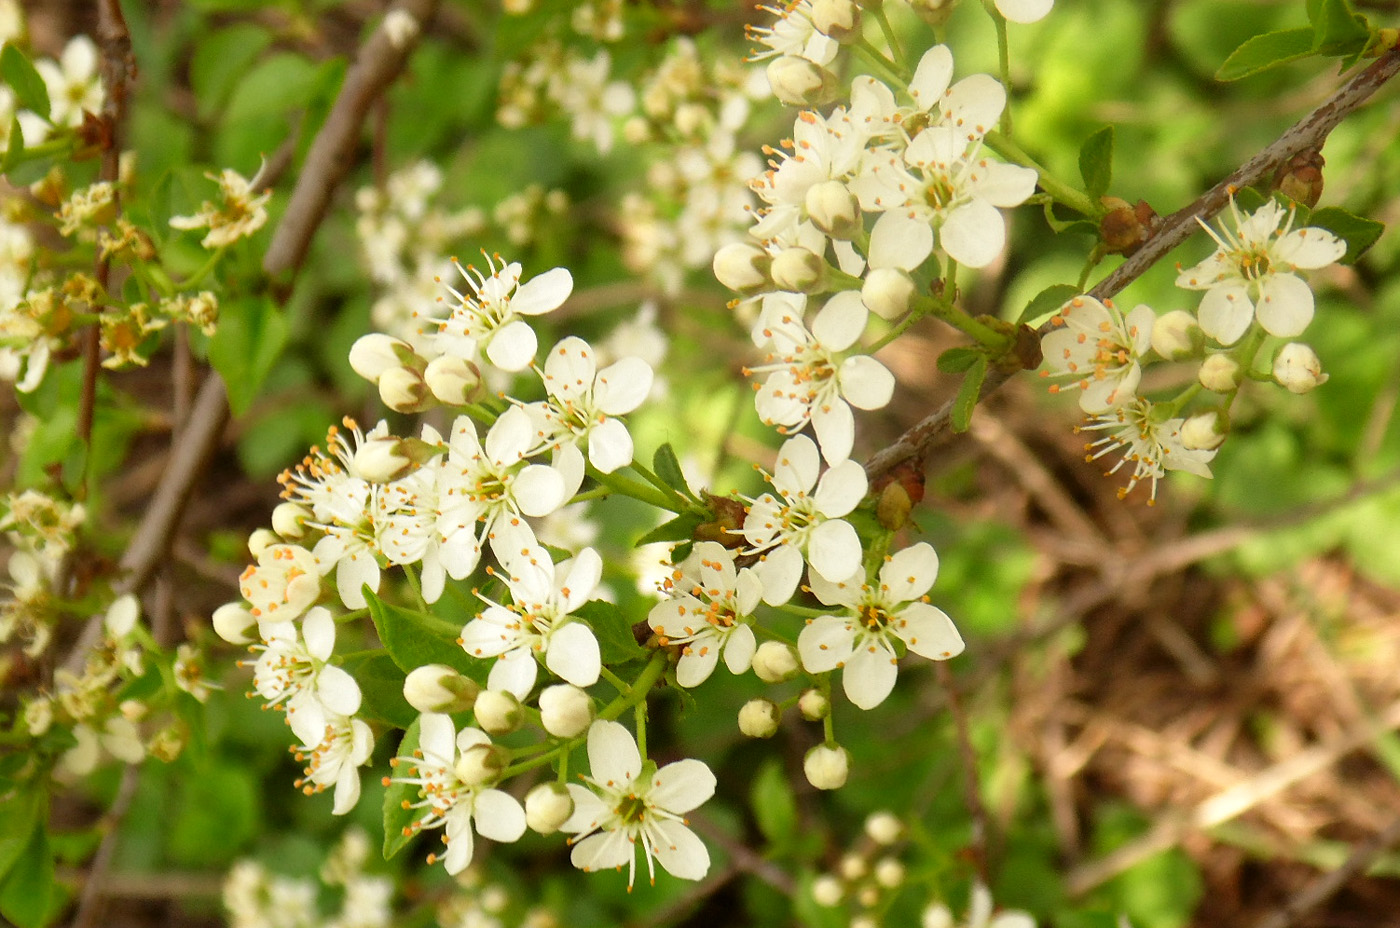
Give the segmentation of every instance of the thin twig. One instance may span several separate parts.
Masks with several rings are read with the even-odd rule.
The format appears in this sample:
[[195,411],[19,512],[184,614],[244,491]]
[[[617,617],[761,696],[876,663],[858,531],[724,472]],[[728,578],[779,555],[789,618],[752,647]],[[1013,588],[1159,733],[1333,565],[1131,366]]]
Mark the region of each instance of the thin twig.
[[946,662],[934,662],[937,679],[944,692],[949,711],[954,720],[964,783],[964,800],[971,819],[971,851],[975,868],[983,885],[991,885],[989,870],[989,828],[987,812],[981,797],[976,752],[971,742],[968,718],[951,671]]
[[92,928],[97,922],[100,900],[106,895],[103,889],[104,877],[111,864],[116,847],[116,837],[119,826],[130,808],[139,780],[140,765],[128,765],[124,770],[116,798],[104,817],[102,825],[104,833],[98,849],[88,869],[70,928]]
[[[1191,204],[1165,218],[1159,228],[1145,244],[1089,292],[1100,301],[1116,295],[1198,230],[1198,222],[1211,218],[1226,205],[1232,192],[1260,181],[1298,152],[1321,147],[1330,132],[1400,70],[1400,51],[1390,51],[1338,89],[1330,98]],[[949,435],[954,401],[949,401],[868,460],[865,467],[872,484],[906,461],[923,461],[931,450]],[[991,371],[981,386],[979,401],[1004,384],[1012,375]],[[1043,326],[1039,334],[1044,335],[1049,328]]]
[[1400,842],[1400,817],[1396,817],[1382,832],[1355,847],[1346,860],[1336,869],[1321,876],[1281,908],[1257,923],[1256,928],[1290,928],[1311,911],[1332,897],[1353,877],[1362,873],[1383,853]]

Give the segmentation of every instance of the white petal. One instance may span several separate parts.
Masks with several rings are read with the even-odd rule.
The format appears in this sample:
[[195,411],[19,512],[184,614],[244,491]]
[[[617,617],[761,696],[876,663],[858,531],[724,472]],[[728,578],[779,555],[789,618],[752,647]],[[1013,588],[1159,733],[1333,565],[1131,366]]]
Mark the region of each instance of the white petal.
[[822,455],[828,464],[839,464],[847,461],[853,446],[854,436],[854,418],[849,405],[845,401],[838,398],[818,406],[812,410],[811,421],[821,448]]
[[1248,295],[1246,286],[1242,281],[1229,280],[1210,288],[1203,298],[1198,311],[1198,319],[1203,331],[1222,345],[1234,345],[1249,327],[1253,319],[1254,309]]
[[513,372],[524,370],[533,361],[537,346],[537,336],[531,327],[522,320],[515,319],[498,329],[491,338],[485,353],[492,364],[504,371]]
[[843,669],[843,689],[853,704],[862,709],[871,709],[883,702],[892,690],[897,678],[897,670],[894,654],[880,641],[867,643],[853,652]]
[[611,416],[624,415],[637,409],[649,394],[654,378],[654,373],[650,365],[637,357],[626,357],[602,370],[597,376],[593,395],[595,404],[599,411]]
[[632,463],[634,455],[634,447],[632,438],[625,424],[620,419],[610,418],[591,430],[588,437],[588,459],[600,473],[611,473]]
[[710,863],[709,854],[703,842],[688,828],[679,822],[664,820],[653,820],[651,827],[653,833],[658,839],[653,848],[658,862],[666,871],[679,878],[689,880],[700,880],[707,874]]
[[1302,334],[1312,320],[1314,313],[1314,298],[1310,287],[1300,278],[1291,274],[1275,273],[1260,281],[1260,297],[1256,307],[1256,315],[1261,326],[1270,334],[1283,338],[1291,338]]
[[648,801],[657,807],[673,813],[683,814],[696,808],[712,797],[716,787],[716,778],[706,763],[693,759],[684,759],[669,764],[662,768],[654,775]]
[[939,106],[951,125],[963,132],[965,136],[982,136],[996,125],[1006,105],[1006,91],[998,79],[986,74],[975,74],[961,80],[949,89]]
[[546,389],[553,395],[563,397],[577,397],[584,394],[592,388],[596,372],[593,348],[581,338],[570,336],[560,341],[550,351],[544,364],[544,377]]
[[862,551],[859,536],[851,525],[843,520],[828,520],[815,528],[809,538],[807,550],[808,561],[814,571],[829,579],[833,577],[849,577],[855,568],[860,565]]
[[881,568],[879,574],[883,594],[888,602],[907,602],[924,595],[934,583],[939,569],[939,558],[934,548],[925,541],[897,551]]
[[857,506],[867,493],[868,483],[863,467],[856,461],[847,461],[834,466],[824,474],[816,489],[814,500],[818,510],[829,518],[837,518],[846,515]]
[[600,720],[594,722],[588,731],[587,748],[592,778],[599,783],[621,785],[632,781],[640,772],[642,763],[635,739],[623,725],[612,721]]
[[947,659],[961,653],[966,645],[949,617],[941,610],[926,603],[914,602],[900,612],[895,622],[895,631],[906,643],[911,651],[925,657],[936,660]]
[[747,625],[740,625],[731,632],[724,646],[723,656],[727,667],[731,673],[738,675],[746,672],[751,665],[752,659],[756,649],[756,640],[752,629]]
[[482,836],[498,842],[513,842],[519,840],[526,828],[525,813],[519,802],[507,793],[496,789],[484,789],[476,795],[474,805],[474,816],[476,829]]
[[861,300],[859,291],[842,291],[829,299],[813,320],[812,334],[823,347],[833,351],[843,351],[856,342],[864,332],[869,314]]
[[889,403],[895,386],[894,377],[884,365],[870,356],[856,355],[845,360],[839,369],[838,378],[842,395],[855,407],[865,410],[881,409]]
[[601,579],[603,563],[597,551],[589,546],[581,550],[574,558],[560,564],[556,570],[559,577],[559,601],[564,612],[571,613],[591,598]]
[[811,673],[823,673],[834,669],[850,657],[854,637],[850,620],[836,616],[821,616],[810,621],[799,634],[798,651],[804,668]]
[[351,811],[357,803],[361,792],[359,774],[355,764],[344,764],[337,776],[333,797],[333,815],[344,815]]
[[692,688],[699,685],[710,677],[718,663],[720,652],[717,641],[711,635],[705,635],[687,645],[677,664],[677,684],[685,688]]
[[454,875],[465,869],[470,863],[474,853],[474,837],[471,827],[470,811],[464,806],[448,811],[445,831],[448,839],[447,849],[443,856],[444,868],[448,874]]
[[820,464],[820,457],[816,446],[812,440],[805,436],[797,436],[785,442],[779,450],[773,473],[773,486],[786,496],[792,496],[809,491],[817,481]]
[[872,229],[869,255],[871,268],[897,268],[908,272],[918,268],[931,253],[934,246],[934,235],[929,223],[916,218],[911,218],[906,211],[891,209],[881,215]]
[[334,618],[328,609],[321,607],[314,607],[307,612],[303,620],[302,634],[308,653],[318,660],[326,660],[333,654],[336,630]]
[[521,511],[528,516],[543,516],[555,511],[565,500],[565,485],[563,475],[547,465],[532,464],[527,466],[516,475],[511,487],[511,493]]
[[353,677],[346,671],[339,667],[328,665],[323,667],[317,677],[317,696],[325,707],[334,713],[345,716],[355,715],[361,705],[361,691]]
[[635,860],[635,851],[634,846],[621,831],[606,831],[586,838],[575,846],[570,856],[571,863],[577,868],[589,872],[620,867]]
[[492,664],[487,683],[489,689],[508,692],[522,700],[526,698],[533,687],[537,676],[537,664],[532,652],[528,648],[520,647],[506,653],[500,657]]
[[920,109],[927,111],[933,107],[948,87],[953,73],[954,65],[952,54],[945,45],[936,45],[928,50],[922,57],[916,69],[914,76],[909,85],[909,92]]
[[939,242],[943,249],[951,258],[968,267],[981,268],[991,264],[1001,252],[1005,243],[1005,221],[995,207],[984,199],[974,199],[953,209],[947,216],[939,232]]
[[456,747],[456,730],[450,717],[444,714],[434,713],[422,713],[419,719],[419,740],[418,745],[426,761],[438,765],[450,766],[455,759]]
[[551,311],[562,305],[572,292],[573,282],[569,270],[561,267],[545,272],[520,285],[510,301],[510,308],[515,312],[522,315],[537,315]]
[[482,658],[492,658],[516,646],[519,636],[507,627],[517,621],[515,614],[499,606],[492,605],[479,617],[467,623],[463,630],[461,638],[463,648],[470,656]]
[[581,622],[572,622],[553,632],[545,658],[546,667],[556,675],[578,687],[587,687],[597,682],[601,666],[599,646],[593,632]]
[[973,188],[973,193],[976,198],[984,200],[996,207],[1009,208],[1021,205],[1034,193],[1038,178],[1037,172],[1029,168],[997,162],[988,162],[979,168],[979,177]]
[[1292,231],[1279,240],[1271,249],[1276,262],[1303,269],[1318,269],[1329,265],[1340,259],[1346,253],[1347,243],[1326,230],[1315,226]]
[[803,559],[801,553],[789,545],[782,545],[762,555],[758,564],[753,569],[763,585],[763,601],[773,606],[785,604],[793,595],[801,578],[803,567]]

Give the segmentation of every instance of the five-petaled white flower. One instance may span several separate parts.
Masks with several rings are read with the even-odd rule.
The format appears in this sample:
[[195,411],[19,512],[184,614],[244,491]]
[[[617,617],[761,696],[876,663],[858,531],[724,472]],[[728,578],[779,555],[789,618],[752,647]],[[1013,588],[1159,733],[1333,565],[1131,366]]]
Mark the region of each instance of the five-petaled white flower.
[[1091,419],[1076,431],[1102,431],[1108,433],[1085,446],[1085,461],[1092,461],[1109,454],[1121,452],[1121,459],[1105,472],[1105,476],[1114,474],[1126,464],[1132,463],[1134,469],[1125,487],[1119,489],[1118,495],[1121,500],[1142,480],[1151,481],[1150,505],[1155,504],[1157,482],[1169,470],[1181,470],[1207,479],[1212,476],[1208,465],[1216,453],[1216,449],[1187,449],[1182,442],[1181,429],[1185,420],[1179,417],[1163,419],[1149,400],[1140,399]]
[[249,565],[240,576],[240,592],[249,605],[249,611],[259,621],[292,621],[314,604],[319,595],[321,574],[315,556],[304,548],[294,545],[269,545],[260,552],[257,565]]
[[[69,40],[57,62],[44,59],[36,61],[34,67],[44,81],[50,102],[50,118],[54,125],[72,128],[82,124],[85,112],[97,114],[101,111],[105,97],[100,71],[99,53],[95,44],[88,36],[80,35]],[[26,134],[26,142],[31,141]]]
[[469,286],[470,294],[463,294],[450,285],[444,285],[457,303],[446,318],[429,318],[438,327],[434,341],[439,352],[477,361],[481,354],[499,369],[510,372],[523,370],[532,362],[537,348],[537,335],[524,318],[550,312],[562,305],[572,292],[573,282],[570,272],[564,268],[554,268],[521,284],[522,265],[517,262],[507,263],[498,256],[487,256],[489,276],[482,274],[472,267],[453,262]]
[[1125,317],[1111,300],[1101,302],[1089,295],[1072,297],[1050,321],[1055,327],[1042,341],[1045,368],[1040,376],[1069,378],[1068,384],[1055,384],[1050,387],[1052,394],[1065,387],[1082,390],[1079,400],[1081,410],[1092,415],[1106,412],[1132,400],[1141,378],[1140,358],[1150,345],[1155,315],[1150,307],[1140,304]]
[[589,728],[587,743],[591,775],[582,778],[588,787],[568,784],[575,810],[560,830],[573,834],[571,862],[584,871],[629,866],[629,892],[636,875],[636,846],[640,843],[652,881],[655,875],[654,860],[674,876],[691,881],[703,878],[709,867],[709,854],[704,844],[686,824],[683,816],[712,797],[717,783],[712,772],[701,760],[683,759],[656,770],[650,760],[644,764],[634,738],[626,728],[617,722],[598,720]]
[[217,182],[220,188],[221,202],[218,206],[207,200],[193,216],[174,216],[168,221],[172,227],[183,230],[209,228],[200,245],[208,249],[226,247],[241,238],[250,236],[265,224],[268,217],[266,206],[271,194],[267,190],[255,194],[267,165],[265,161],[251,180],[231,169],[225,169],[217,175],[205,174],[208,178]]
[[294,732],[303,743],[295,749],[295,760],[306,763],[303,776],[294,784],[309,796],[334,786],[332,814],[342,815],[354,808],[360,796],[359,767],[368,761],[373,751],[374,737],[368,724],[357,718],[324,712],[319,705],[309,704],[288,717]]
[[328,663],[334,652],[335,620],[325,607],[314,607],[306,613],[299,629],[292,621],[263,622],[259,627],[264,643],[251,646],[249,650],[261,653],[254,665],[254,688],[273,707],[284,708],[292,719],[309,703],[315,702],[320,708],[311,710],[317,722],[325,719],[320,710],[334,715],[351,716],[358,711],[361,700],[359,685],[346,670]]
[[1286,339],[1302,334],[1314,315],[1314,298],[1310,288],[1295,272],[1300,269],[1316,270],[1338,261],[1346,252],[1346,243],[1325,229],[1314,227],[1291,230],[1295,212],[1271,200],[1247,217],[1242,217],[1232,198],[1230,205],[1236,230],[1233,234],[1222,226],[1219,234],[1201,221],[1202,228],[1218,243],[1217,251],[1198,265],[1180,271],[1176,284],[1185,289],[1206,291],[1197,313],[1202,330],[1224,346],[1236,343],[1255,318],[1267,333]]
[[676,645],[682,648],[677,668],[677,683],[683,687],[694,687],[705,681],[714,670],[722,654],[731,673],[740,674],[749,669],[756,647],[755,635],[747,621],[762,598],[762,586],[756,575],[748,569],[736,570],[733,553],[716,542],[700,542],[695,545],[690,555],[663,584],[673,597],[659,603],[650,610],[648,622],[661,637],[663,645]]
[[843,668],[843,688],[853,704],[863,709],[871,709],[886,699],[896,681],[898,656],[892,639],[901,639],[910,651],[934,660],[946,660],[962,652],[964,642],[947,614],[928,603],[925,595],[937,577],[938,557],[931,545],[922,542],[891,555],[880,569],[878,587],[867,583],[863,568],[859,568],[843,582],[833,583],[814,573],[810,582],[812,592],[826,605],[846,607],[846,614],[811,619],[799,635],[798,648],[804,667],[813,674]]

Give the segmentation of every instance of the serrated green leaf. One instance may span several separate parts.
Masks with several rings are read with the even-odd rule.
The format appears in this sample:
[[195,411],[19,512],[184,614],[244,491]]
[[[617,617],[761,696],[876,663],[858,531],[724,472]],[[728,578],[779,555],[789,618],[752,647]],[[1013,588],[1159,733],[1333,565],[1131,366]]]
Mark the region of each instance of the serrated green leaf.
[[462,627],[433,615],[407,610],[385,602],[366,588],[365,594],[373,623],[383,644],[394,664],[405,674],[419,667],[433,663],[449,666],[479,682],[484,682],[490,668],[490,661],[474,658],[456,643],[462,632]]
[[0,54],[0,75],[15,93],[17,109],[29,109],[46,120],[50,114],[50,101],[45,83],[28,58],[14,44],[6,44]]
[[1108,125],[1091,135],[1082,145],[1079,154],[1079,167],[1088,195],[1096,200],[1106,194],[1111,181],[1115,131],[1113,126]]
[[939,371],[948,374],[965,372],[983,353],[977,349],[968,347],[959,346],[947,350],[939,356],[936,363]]
[[955,400],[951,416],[951,425],[954,432],[959,433],[964,432],[970,427],[970,420],[979,398],[981,385],[985,379],[988,368],[987,358],[983,356],[977,359],[964,377]]
[[639,547],[646,544],[663,541],[680,541],[692,539],[695,530],[704,520],[704,515],[688,510],[674,518],[653,529],[638,539],[635,546]]
[[[383,803],[384,842],[382,852],[384,859],[390,859],[405,847],[416,835],[409,827],[423,814],[420,809],[404,808],[406,804],[410,806],[421,798],[419,785],[391,781],[385,792]],[[418,747],[421,723],[416,718],[406,730],[397,752],[398,757],[411,757]]]
[[1316,53],[1331,56],[1344,56],[1356,54],[1365,49],[1370,39],[1370,30],[1364,17],[1357,14],[1348,0],[1322,0],[1309,10],[1313,28],[1312,48]]
[[19,928],[40,928],[48,922],[54,894],[54,863],[45,828],[33,828],[27,843],[0,885],[0,914]]
[[687,496],[691,495],[677,456],[671,444],[664,442],[656,451],[653,457],[653,471],[656,476],[670,487]]
[[593,630],[599,643],[601,662],[608,667],[644,658],[647,653],[645,648],[638,644],[632,632],[632,624],[616,605],[595,599],[575,610],[573,615],[585,620]]
[[236,85],[271,42],[271,34],[263,27],[245,22],[215,31],[201,38],[196,44],[190,65],[190,81],[197,100],[200,115],[206,118],[221,108]]
[[1324,228],[1345,241],[1348,249],[1339,261],[1343,265],[1351,265],[1378,240],[1385,230],[1384,223],[1364,217],[1357,216],[1340,207],[1328,207],[1314,211],[1308,221],[1308,225]]
[[1026,306],[1020,315],[1017,323],[1032,325],[1056,312],[1067,302],[1080,294],[1080,290],[1075,286],[1067,284],[1055,284],[1038,293]]
[[237,415],[244,413],[251,405],[285,345],[288,337],[288,323],[274,301],[263,296],[228,301],[221,306],[218,328],[210,343],[209,361],[225,380],[231,409]]
[[1308,28],[1298,28],[1267,33],[1251,37],[1234,50],[1225,60],[1215,74],[1215,79],[1222,82],[1237,80],[1313,54],[1314,29]]
[[753,780],[750,791],[750,803],[760,831],[771,844],[782,845],[792,842],[797,830],[797,806],[793,789],[780,761],[771,757],[766,760]]
[[371,721],[381,721],[400,728],[407,728],[419,715],[403,696],[403,686],[406,674],[386,651],[357,651],[343,656],[339,666],[352,676],[359,686],[362,696],[361,708],[357,714]]

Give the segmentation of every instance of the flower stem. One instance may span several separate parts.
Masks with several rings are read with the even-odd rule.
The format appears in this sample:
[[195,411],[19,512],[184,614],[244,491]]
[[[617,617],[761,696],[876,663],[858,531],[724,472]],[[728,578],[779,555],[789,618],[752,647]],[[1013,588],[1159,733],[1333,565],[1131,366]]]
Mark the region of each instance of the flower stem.
[[1012,123],[1011,108],[1009,104],[1009,89],[1011,85],[1009,70],[1009,45],[1006,19],[999,12],[992,10],[997,34],[998,52],[998,60],[1001,83],[1008,92],[1008,105],[1003,108],[1000,121],[1001,132],[1008,137],[1012,134]]
[[658,650],[630,687],[615,699],[598,714],[600,719],[615,720],[629,708],[644,700],[651,689],[661,678],[669,662],[668,654]]
[[881,72],[881,76],[895,85],[900,89],[907,89],[908,79],[897,65],[892,62],[864,37],[853,47],[865,53],[870,63],[876,71]]
[[631,469],[637,473],[660,492],[674,498],[676,502],[683,506],[687,505],[687,501],[677,490],[666,483],[649,469],[635,460],[630,465]]
[[1057,202],[1076,210],[1086,216],[1097,219],[1106,212],[1105,208],[1095,202],[1084,192],[1057,178],[1003,133],[994,131],[985,135],[985,142],[992,150],[1003,157],[1036,171],[1038,175],[1038,185]]
[[902,47],[890,23],[883,4],[868,8],[874,16],[889,47],[895,63],[901,70],[907,70],[908,64]]
[[589,464],[586,473],[599,484],[614,492],[634,498],[664,510],[678,514],[686,508],[646,484],[617,473],[604,474]]

